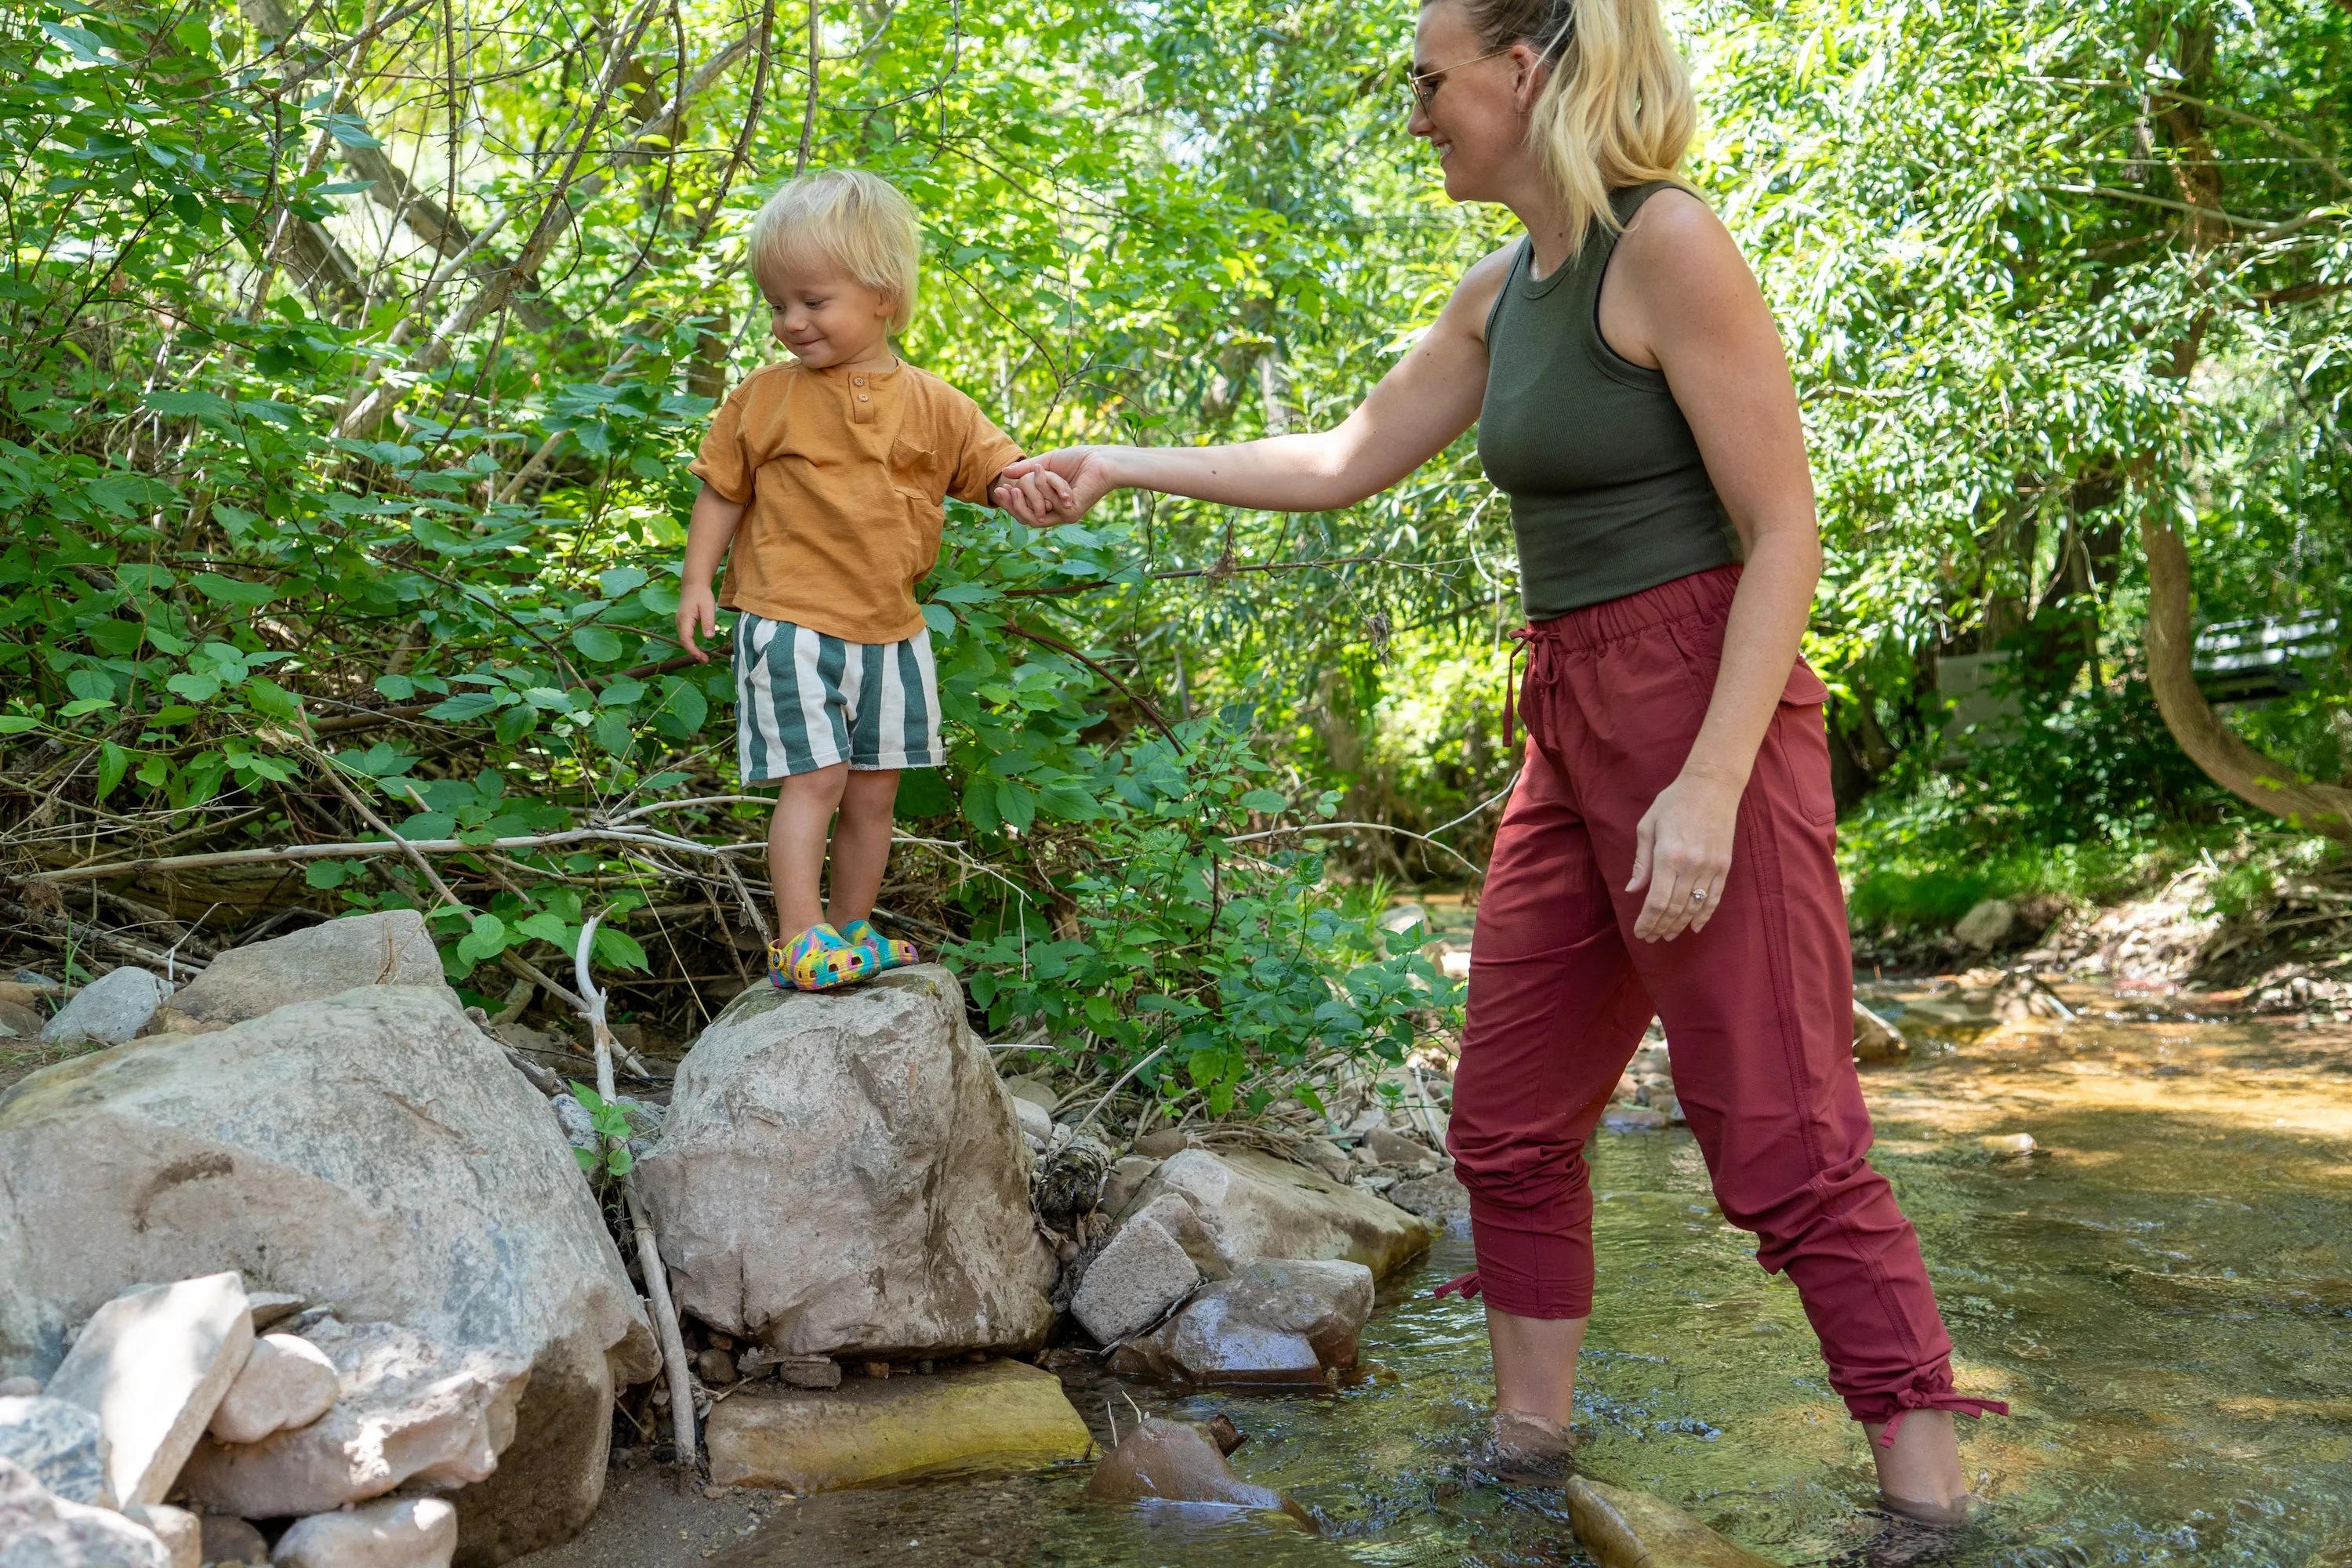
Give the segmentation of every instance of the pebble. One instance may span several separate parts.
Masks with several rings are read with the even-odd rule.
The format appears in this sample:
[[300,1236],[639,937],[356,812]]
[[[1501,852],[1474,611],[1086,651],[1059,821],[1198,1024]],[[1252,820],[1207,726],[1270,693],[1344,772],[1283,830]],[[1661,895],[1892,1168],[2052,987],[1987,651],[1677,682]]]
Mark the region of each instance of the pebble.
[[1989,1152],[1997,1156],[2025,1156],[2036,1152],[2039,1146],[2031,1133],[2006,1134],[1986,1135],[1979,1140],[1981,1146]]
[[113,970],[79,991],[41,1030],[44,1044],[96,1043],[113,1046],[131,1040],[149,1022],[173,989],[163,979],[144,970],[128,966]]

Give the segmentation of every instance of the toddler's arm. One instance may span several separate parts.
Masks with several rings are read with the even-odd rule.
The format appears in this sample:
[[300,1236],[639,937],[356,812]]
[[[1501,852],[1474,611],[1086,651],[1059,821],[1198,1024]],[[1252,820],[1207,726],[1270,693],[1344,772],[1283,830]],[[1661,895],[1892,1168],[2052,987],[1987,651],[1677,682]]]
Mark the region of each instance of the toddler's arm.
[[712,584],[718,568],[728,551],[749,501],[730,501],[706,482],[699,491],[692,511],[683,565],[676,627],[682,648],[700,662],[708,662],[709,656],[697,642],[697,630],[705,637],[716,637],[716,602]]

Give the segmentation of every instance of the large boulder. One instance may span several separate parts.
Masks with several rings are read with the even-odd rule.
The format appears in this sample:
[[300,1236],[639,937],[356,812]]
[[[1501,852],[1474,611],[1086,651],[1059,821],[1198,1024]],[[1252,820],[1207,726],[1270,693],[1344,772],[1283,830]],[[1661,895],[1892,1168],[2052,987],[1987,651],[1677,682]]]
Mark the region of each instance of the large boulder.
[[403,1324],[457,1352],[474,1346],[528,1364],[530,1376],[496,1473],[456,1493],[465,1562],[494,1563],[569,1537],[594,1511],[605,1474],[614,1375],[649,1376],[650,1331],[594,1199],[544,1103],[444,987],[373,986],[290,1006],[212,1034],[155,1036],[40,1071],[0,1096],[0,1373],[47,1376],[64,1357],[66,1331],[132,1281],[240,1269],[249,1282],[336,1304],[346,1321]]
[[843,993],[784,993],[764,984],[740,994],[703,1034],[679,1066],[658,1142],[637,1168],[679,1306],[711,1326],[785,1354],[876,1359],[934,1356],[974,1349],[1025,1350],[1041,1342],[1052,1323],[1053,1257],[1034,1233],[1029,1204],[1030,1160],[1010,1097],[966,1022],[961,988],[945,968],[919,964]]
[[254,1339],[246,1292],[235,1270],[127,1292],[99,1308],[47,1383],[47,1395],[79,1405],[99,1415],[107,1440],[109,1489],[116,1505],[161,1504],[249,1353]]
[[418,911],[403,909],[341,919],[221,953],[202,974],[179,990],[156,1015],[153,1026],[160,1031],[206,1032],[260,1016],[291,1003],[313,1001],[371,985],[413,985],[446,989],[439,955]]
[[1370,1194],[1281,1159],[1243,1149],[1217,1152],[1197,1148],[1182,1150],[1165,1160],[1138,1191],[1134,1203],[1147,1205],[1164,1194],[1178,1194],[1191,1205],[1199,1222],[1197,1259],[1211,1277],[1227,1276],[1252,1260],[1341,1258],[1365,1265],[1377,1279],[1424,1251],[1441,1226]]

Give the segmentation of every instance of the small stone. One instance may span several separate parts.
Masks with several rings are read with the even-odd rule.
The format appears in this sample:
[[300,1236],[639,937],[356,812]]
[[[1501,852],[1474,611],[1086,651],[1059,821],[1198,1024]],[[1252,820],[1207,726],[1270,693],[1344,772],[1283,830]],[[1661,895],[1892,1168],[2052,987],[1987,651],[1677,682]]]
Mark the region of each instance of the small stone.
[[210,1564],[259,1564],[268,1563],[270,1550],[260,1531],[249,1522],[235,1516],[208,1514],[199,1516],[204,1563]]
[[705,1385],[721,1388],[737,1381],[738,1375],[734,1359],[727,1350],[712,1347],[698,1353],[693,1362],[696,1374]]
[[0,1380],[0,1398],[26,1398],[38,1396],[43,1392],[40,1381],[30,1376],[17,1375]]
[[2038,1150],[2038,1144],[2031,1133],[1986,1135],[1979,1139],[1980,1145],[1990,1153],[2002,1157],[2015,1157],[2031,1155]]
[[707,1500],[716,1501],[722,1500],[731,1494],[731,1488],[715,1485],[706,1485],[702,1489],[702,1493]]
[[151,1531],[117,1512],[72,1502],[50,1494],[24,1468],[0,1458],[0,1562],[40,1568],[175,1568],[169,1552]]
[[862,1363],[862,1371],[866,1378],[877,1381],[885,1381],[890,1376],[891,1369],[890,1363],[885,1361],[867,1361]]
[[278,1431],[304,1426],[324,1415],[336,1400],[340,1384],[336,1367],[327,1354],[308,1340],[287,1334],[267,1334],[257,1340],[242,1369],[215,1413],[208,1429],[214,1437],[227,1444],[254,1444]]
[[1013,1102],[1022,1132],[1042,1143],[1050,1143],[1055,1129],[1049,1110],[1032,1100],[1015,1098]]
[[1401,1183],[1388,1192],[1388,1200],[1411,1213],[1439,1221],[1450,1220],[1458,1215],[1466,1216],[1469,1209],[1469,1197],[1466,1188],[1450,1170]]
[[1142,1373],[1192,1383],[1219,1384],[1313,1384],[1356,1368],[1359,1335],[1373,1307],[1373,1279],[1369,1268],[1344,1260],[1259,1260],[1201,1291],[1162,1328],[1120,1350],[1108,1364],[1115,1374]]
[[1164,1160],[1177,1153],[1195,1146],[1193,1137],[1190,1132],[1178,1129],[1161,1129],[1136,1140],[1132,1147],[1134,1154],[1157,1160]]
[[1097,1211],[1115,1220],[1129,1208],[1136,1193],[1158,1167],[1160,1161],[1147,1156],[1130,1155],[1114,1161],[1098,1199]]
[[1301,1141],[1297,1153],[1305,1163],[1336,1182],[1345,1182],[1350,1179],[1353,1172],[1349,1155],[1327,1138],[1308,1137]]
[[1113,1500],[1135,1501],[1150,1499],[1170,1501],[1214,1503],[1270,1511],[1286,1511],[1304,1521],[1307,1516],[1279,1492],[1242,1480],[1231,1468],[1220,1440],[1200,1426],[1146,1415],[1123,1436],[1118,1447],[1099,1462],[1087,1489],[1089,1496]]
[[1730,1541],[1687,1512],[1649,1493],[1612,1486],[1572,1474],[1564,1484],[1575,1537],[1603,1568],[1769,1568],[1770,1561]]
[[1439,1157],[1421,1142],[1383,1127],[1375,1127],[1365,1133],[1360,1146],[1369,1150],[1379,1163],[1401,1168],[1410,1173],[1425,1173],[1435,1171],[1441,1163]]
[[780,1379],[788,1385],[806,1389],[834,1389],[842,1384],[842,1369],[839,1363],[826,1355],[787,1357],[776,1364]]
[[2016,932],[2020,922],[2016,906],[2007,900],[1994,898],[1982,900],[1969,910],[1955,926],[1954,934],[1965,947],[1979,952],[1992,950],[2007,944]]
[[16,981],[0,981],[0,1003],[30,1010],[37,1007],[39,999],[48,994],[47,988],[32,986]]
[[1854,1041],[1853,1053],[1858,1060],[1868,1062],[1885,1061],[1905,1058],[1911,1054],[1908,1043],[1897,1028],[1856,1000],[1853,1005]]
[[1201,1272],[1181,1240],[1181,1227],[1197,1229],[1182,1197],[1167,1194],[1131,1217],[1096,1255],[1070,1300],[1071,1312],[1098,1342],[1109,1346],[1148,1328],[1199,1285]]
[[308,1303],[305,1297],[281,1292],[257,1292],[248,1290],[247,1300],[257,1332],[270,1328],[301,1312]]
[[803,1494],[965,1469],[1026,1468],[1080,1458],[1090,1446],[1090,1436],[1054,1373],[1008,1358],[977,1367],[943,1369],[932,1377],[852,1384],[835,1393],[772,1392],[757,1385],[712,1406],[707,1427],[710,1479],[714,1485],[785,1489]]
[[1049,1119],[1062,1096],[1045,1079],[1028,1076],[1015,1076],[1003,1080],[1006,1088],[1013,1098],[1038,1105],[1048,1113]]
[[230,1271],[121,1296],[100,1307],[47,1384],[48,1395],[81,1405],[98,1415],[108,1443],[108,1481],[118,1504],[162,1503],[247,1359],[254,1340],[241,1277]]
[[83,1506],[108,1507],[115,1501],[108,1481],[105,1441],[98,1416],[79,1405],[37,1395],[0,1397],[0,1457],[20,1467],[48,1492]]
[[270,1560],[275,1568],[449,1568],[457,1545],[457,1516],[454,1506],[438,1497],[402,1498],[300,1520],[280,1538]]
[[37,1040],[47,1022],[41,1014],[32,1006],[0,996],[0,1038]]
[[202,1529],[198,1515],[167,1504],[132,1505],[123,1510],[126,1517],[149,1530],[164,1547],[173,1568],[205,1568]]
[[434,942],[418,910],[400,909],[337,919],[226,951],[173,996],[158,1025],[173,1032],[206,1033],[260,1016],[289,1004],[318,1001],[356,988],[377,985],[425,986],[446,992],[447,984]]
[[64,989],[62,983],[30,968],[19,968],[13,976],[13,983],[46,994],[57,994]]
[[47,1045],[90,1042],[116,1046],[135,1038],[173,990],[163,979],[144,970],[127,966],[110,972],[79,990],[41,1030],[41,1039]]

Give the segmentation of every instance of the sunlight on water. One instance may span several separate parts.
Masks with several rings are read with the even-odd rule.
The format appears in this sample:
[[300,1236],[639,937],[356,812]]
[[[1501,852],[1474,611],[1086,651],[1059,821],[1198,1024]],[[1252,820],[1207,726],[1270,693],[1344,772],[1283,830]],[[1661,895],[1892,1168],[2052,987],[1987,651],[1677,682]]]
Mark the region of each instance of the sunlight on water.
[[[1962,1424],[1967,1473],[1996,1506],[1945,1561],[1975,1568],[2141,1563],[2336,1568],[2352,1564],[2352,1042],[2343,1030],[2089,1016],[2114,1003],[2069,991],[2086,1016],[2068,1028],[2011,1029],[1865,1076],[1882,1137],[1877,1159],[1919,1227],[1959,1353],[1961,1387],[2012,1401],[2014,1417]],[[1459,1454],[1481,1423],[1489,1394],[1480,1313],[1427,1289],[1470,1266],[1467,1239],[1451,1237],[1386,1290],[1363,1345],[1382,1373],[1339,1395],[1221,1394],[1198,1399],[1074,1376],[1070,1392],[1099,1433],[1105,1398],[1196,1418],[1226,1410],[1252,1437],[1234,1462],[1249,1479],[1286,1490],[1325,1523],[1319,1538],[1280,1521],[1194,1508],[1106,1505],[1084,1498],[1084,1470],[809,1499],[720,1561],[736,1565],[898,1561],[1131,1564],[1511,1564],[1580,1562],[1563,1510],[1538,1494],[1464,1485]],[[1600,1135],[1595,1159],[1601,1291],[1577,1401],[1581,1464],[1591,1475],[1664,1494],[1765,1554],[1784,1562],[1864,1561],[1874,1488],[1860,1436],[1829,1390],[1793,1289],[1755,1268],[1752,1243],[1716,1214],[1695,1143],[1681,1132]],[[1981,1139],[2023,1131],[2042,1147],[2027,1159],[1992,1153]]]

